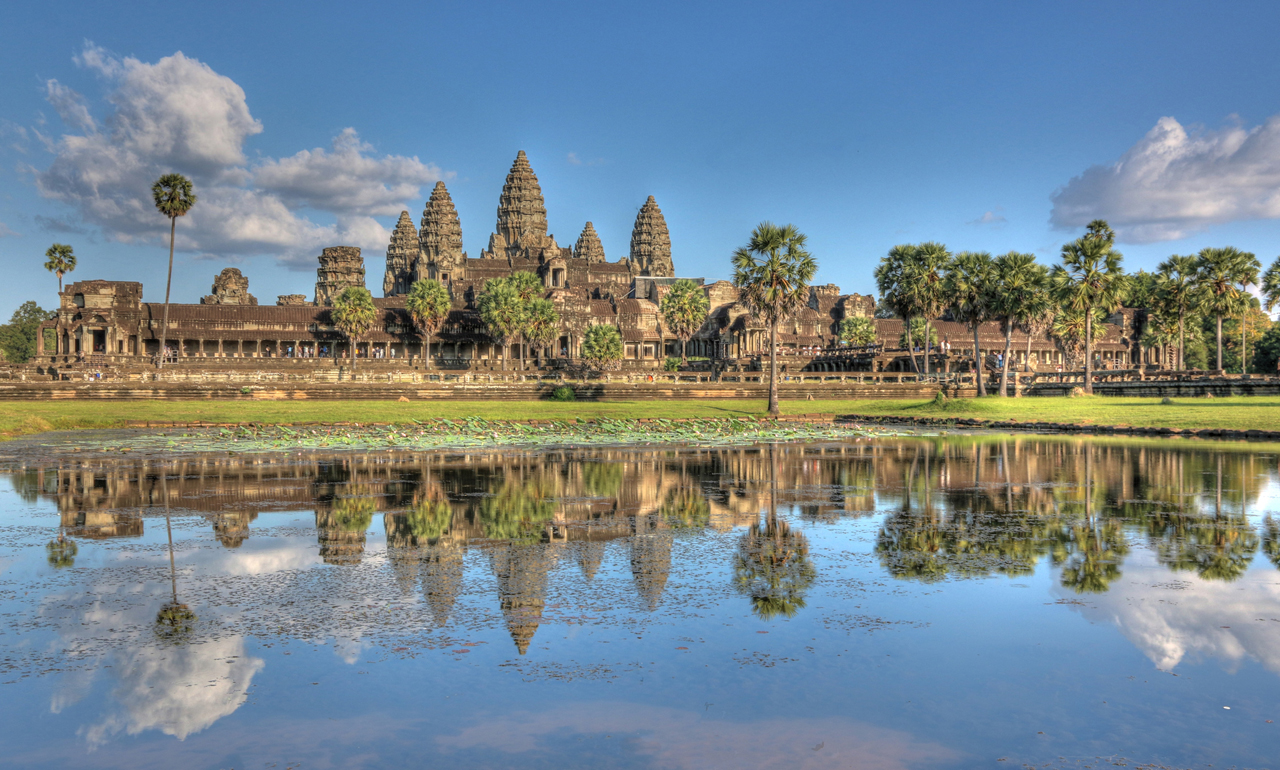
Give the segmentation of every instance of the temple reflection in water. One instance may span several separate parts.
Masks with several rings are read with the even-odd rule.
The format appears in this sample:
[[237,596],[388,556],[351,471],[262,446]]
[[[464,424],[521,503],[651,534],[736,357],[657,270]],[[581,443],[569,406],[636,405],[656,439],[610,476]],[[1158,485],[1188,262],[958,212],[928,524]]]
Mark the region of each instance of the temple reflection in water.
[[386,561],[402,593],[421,593],[438,625],[447,624],[463,589],[468,553],[475,549],[494,579],[503,618],[520,652],[527,650],[545,611],[549,579],[557,564],[573,565],[588,582],[596,576],[611,540],[623,547],[640,607],[651,612],[663,605],[676,541],[705,530],[741,530],[736,551],[723,557],[732,564],[734,587],[761,617],[791,616],[804,607],[804,594],[820,575],[821,564],[810,555],[804,528],[882,513],[873,553],[894,578],[917,581],[1032,573],[1042,561],[1057,569],[1062,586],[1079,593],[1107,591],[1135,547],[1149,549],[1166,569],[1221,581],[1239,579],[1259,552],[1280,567],[1280,526],[1270,517],[1250,516],[1276,476],[1276,456],[1240,445],[1106,441],[1032,437],[942,437],[927,439],[889,439],[844,445],[662,450],[399,452],[297,455],[204,455],[174,460],[91,460],[58,468],[19,469],[12,480],[24,498],[55,500],[65,535],[86,540],[141,537],[146,520],[167,507],[177,516],[204,516],[221,546],[235,550],[252,537],[254,522],[264,513],[313,510],[318,553],[324,563],[340,568],[361,565],[367,557],[367,534],[380,514],[386,537]]

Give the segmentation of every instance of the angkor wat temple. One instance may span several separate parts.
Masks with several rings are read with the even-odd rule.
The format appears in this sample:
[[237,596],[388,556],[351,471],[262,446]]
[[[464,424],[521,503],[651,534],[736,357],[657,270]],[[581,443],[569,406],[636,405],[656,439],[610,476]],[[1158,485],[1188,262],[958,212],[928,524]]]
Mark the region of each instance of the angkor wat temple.
[[[625,369],[659,368],[667,356],[679,355],[681,345],[661,319],[658,302],[676,278],[670,234],[661,210],[651,195],[638,210],[627,255],[610,262],[592,223],[587,221],[573,247],[562,247],[548,230],[546,205],[536,176],[522,150],[513,164],[499,196],[496,225],[478,259],[463,251],[461,222],[444,182],[436,183],[416,229],[408,211],[402,212],[386,252],[381,298],[374,300],[382,319],[357,343],[355,355],[380,367],[421,367],[427,355],[435,368],[476,371],[503,368],[503,348],[489,336],[477,312],[477,300],[486,280],[526,270],[539,276],[561,319],[561,335],[548,349],[529,351],[539,369],[570,368],[579,357],[582,337],[589,325],[608,324],[618,327],[625,344]],[[329,310],[332,300],[348,286],[365,286],[366,270],[360,248],[339,246],[321,249],[312,299],[302,294],[280,295],[274,305],[259,305],[240,269],[226,267],[214,280],[211,292],[197,304],[171,303],[166,347],[173,364],[186,369],[238,369],[252,364],[227,359],[310,359],[316,367],[333,367],[352,357],[351,345],[334,327]],[[45,323],[37,340],[36,364],[43,374],[80,366],[126,368],[156,361],[164,305],[143,301],[141,282],[89,280],[71,283],[62,291],[57,317]],[[838,326],[845,317],[874,317],[875,301],[871,295],[844,294],[833,284],[811,287],[808,305],[788,321],[778,336],[790,370],[902,369],[908,367],[906,353],[883,355],[900,347],[903,327],[900,319],[876,319],[879,354],[874,361],[852,361],[837,345]],[[711,314],[690,342],[689,353],[739,369],[757,368],[767,348],[767,331],[738,304],[739,292],[729,281],[694,278],[708,296]],[[405,296],[416,279],[439,279],[452,292],[453,310],[428,351],[405,310]],[[1126,364],[1137,349],[1131,317],[1116,315],[1117,328],[1094,343],[1104,360]],[[1061,365],[1062,355],[1050,337],[1015,332],[1016,361]],[[966,326],[939,320],[939,337],[958,353],[966,352],[973,336]],[[984,353],[1004,350],[1004,334],[993,322],[979,329]],[[508,352],[518,358],[519,345]]]

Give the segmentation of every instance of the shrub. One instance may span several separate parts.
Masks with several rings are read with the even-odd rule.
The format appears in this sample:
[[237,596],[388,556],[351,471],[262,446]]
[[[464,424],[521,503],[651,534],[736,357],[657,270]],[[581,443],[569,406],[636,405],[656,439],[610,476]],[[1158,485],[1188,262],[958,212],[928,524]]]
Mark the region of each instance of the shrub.
[[664,362],[663,369],[668,372],[678,372],[681,364],[681,359],[677,357],[667,357]]
[[555,388],[551,393],[550,400],[561,402],[572,402],[576,400],[576,393],[572,387],[566,385],[562,385]]

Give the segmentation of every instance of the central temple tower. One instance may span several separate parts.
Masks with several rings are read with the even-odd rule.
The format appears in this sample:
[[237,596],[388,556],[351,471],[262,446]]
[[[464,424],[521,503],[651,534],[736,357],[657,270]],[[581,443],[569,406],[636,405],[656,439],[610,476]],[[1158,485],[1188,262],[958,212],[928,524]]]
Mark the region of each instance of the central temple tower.
[[546,252],[552,252],[547,256],[559,256],[559,249],[553,236],[548,234],[547,214],[541,188],[524,151],[520,150],[508,175],[500,196],[495,232],[491,235],[488,248],[482,251],[482,258],[539,259]]

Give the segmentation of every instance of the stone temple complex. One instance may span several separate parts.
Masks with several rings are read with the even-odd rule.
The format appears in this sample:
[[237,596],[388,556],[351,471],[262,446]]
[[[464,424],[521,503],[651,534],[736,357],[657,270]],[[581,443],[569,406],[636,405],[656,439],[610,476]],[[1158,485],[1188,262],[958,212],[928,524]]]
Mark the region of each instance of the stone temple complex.
[[[500,192],[494,228],[477,258],[464,252],[462,223],[444,182],[435,184],[416,227],[409,211],[401,212],[385,254],[378,322],[359,342],[353,355],[381,367],[421,367],[429,355],[433,369],[489,371],[507,367],[501,346],[487,332],[476,307],[486,281],[524,271],[537,275],[561,319],[560,335],[547,349],[529,351],[530,361],[515,361],[516,368],[563,369],[579,362],[583,335],[591,325],[608,324],[619,328],[625,347],[624,369],[655,369],[681,350],[679,342],[660,317],[659,300],[677,278],[670,232],[658,202],[651,195],[638,207],[628,253],[611,262],[592,223],[587,221],[571,247],[561,245],[548,230],[547,208],[536,174],[522,150],[512,165]],[[309,359],[315,367],[332,367],[352,358],[351,345],[335,328],[328,308],[346,287],[367,285],[365,257],[356,246],[322,248],[310,300],[305,294],[281,294],[273,305],[260,304],[240,270],[228,267],[215,277],[211,291],[196,304],[171,303],[167,335],[169,361],[182,368],[233,369],[251,365],[227,359]],[[163,304],[143,301],[140,282],[89,280],[69,283],[62,292],[57,316],[43,325],[34,363],[51,375],[79,365],[130,367],[157,360]],[[844,317],[874,317],[874,296],[842,293],[837,285],[812,286],[808,305],[785,323],[778,337],[790,371],[892,370],[906,368],[906,354],[856,361],[839,352],[837,329]],[[767,331],[739,303],[739,292],[730,282],[695,279],[709,297],[710,315],[691,341],[688,353],[738,370],[758,367],[767,350]],[[406,312],[405,298],[414,281],[438,280],[450,290],[453,310],[428,351]],[[1094,344],[1106,359],[1125,364],[1136,349],[1134,319],[1120,314],[1111,320],[1118,326]],[[1062,355],[1049,337],[1015,333],[1016,356],[1045,364],[1062,363]],[[900,348],[901,320],[876,319],[877,342],[882,351]],[[939,334],[958,352],[966,349],[974,338],[967,326],[938,321]],[[979,335],[985,353],[1004,350],[1004,336],[996,324],[984,324]],[[725,245],[726,267],[732,244]],[[519,357],[518,344],[507,353]]]

